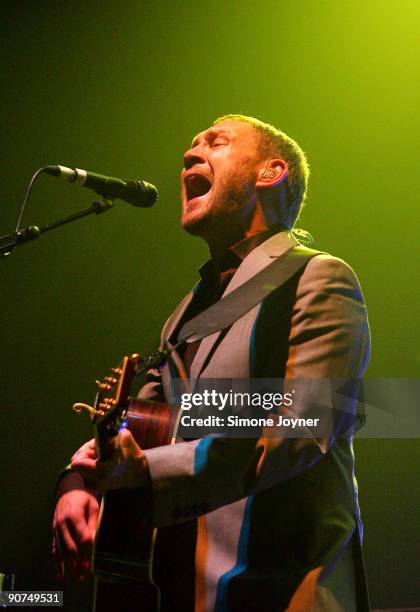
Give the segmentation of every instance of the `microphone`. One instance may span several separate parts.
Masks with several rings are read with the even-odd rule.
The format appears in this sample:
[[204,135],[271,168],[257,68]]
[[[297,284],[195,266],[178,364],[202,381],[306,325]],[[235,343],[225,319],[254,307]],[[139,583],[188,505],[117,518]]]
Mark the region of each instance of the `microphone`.
[[158,197],[158,193],[155,186],[145,181],[139,180],[124,181],[120,179],[99,174],[76,168],[70,168],[59,165],[48,165],[43,168],[44,172],[52,176],[72,182],[80,183],[83,186],[94,191],[105,198],[112,199],[118,198],[136,207],[149,207],[153,205]]

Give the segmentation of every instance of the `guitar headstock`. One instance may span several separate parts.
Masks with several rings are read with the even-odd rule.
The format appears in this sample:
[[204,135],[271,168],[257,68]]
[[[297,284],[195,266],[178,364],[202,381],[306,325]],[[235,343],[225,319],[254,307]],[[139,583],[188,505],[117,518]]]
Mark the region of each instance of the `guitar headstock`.
[[99,456],[104,456],[106,440],[116,435],[123,421],[125,412],[129,402],[129,395],[133,380],[137,373],[140,365],[144,359],[138,354],[132,354],[124,357],[120,364],[115,368],[111,368],[110,373],[101,380],[96,380],[97,392],[93,407],[82,403],[77,403],[73,405],[73,409],[79,413],[83,410],[89,412],[92,421],[95,426],[97,440],[99,449],[103,449]]

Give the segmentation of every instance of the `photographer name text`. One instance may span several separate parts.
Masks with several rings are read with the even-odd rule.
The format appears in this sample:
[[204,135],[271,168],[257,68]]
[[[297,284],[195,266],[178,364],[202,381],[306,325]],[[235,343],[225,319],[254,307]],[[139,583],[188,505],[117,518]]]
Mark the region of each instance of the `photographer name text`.
[[274,418],[270,417],[240,417],[237,415],[230,415],[226,417],[210,415],[206,417],[192,417],[186,413],[181,416],[180,422],[183,427],[204,427],[208,428],[231,427],[283,427],[295,429],[297,427],[318,427],[320,420],[319,418],[291,418],[278,415]]

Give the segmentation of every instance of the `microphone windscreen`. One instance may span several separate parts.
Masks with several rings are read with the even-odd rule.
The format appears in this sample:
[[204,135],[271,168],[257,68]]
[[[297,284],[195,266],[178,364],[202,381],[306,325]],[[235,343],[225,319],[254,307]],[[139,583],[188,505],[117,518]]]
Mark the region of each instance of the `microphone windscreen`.
[[156,202],[158,195],[157,187],[145,181],[139,180],[135,181],[131,180],[126,182],[126,187],[124,188],[122,198],[129,203],[137,207],[151,207]]

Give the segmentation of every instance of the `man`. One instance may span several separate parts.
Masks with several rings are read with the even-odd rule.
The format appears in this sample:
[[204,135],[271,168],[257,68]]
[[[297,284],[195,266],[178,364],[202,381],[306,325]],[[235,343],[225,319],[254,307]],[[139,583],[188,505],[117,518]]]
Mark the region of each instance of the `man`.
[[[196,520],[195,549],[195,571],[191,611],[247,611],[366,610],[368,605],[361,562],[359,520],[351,441],[337,425],[326,436],[297,438],[277,437],[230,439],[215,436],[142,451],[127,430],[121,432],[114,456],[104,463],[97,463],[93,440],[82,446],[72,459],[72,471],[61,479],[54,523],[54,546],[76,571],[86,572],[98,513],[98,499],[85,485],[86,478],[100,491],[124,487],[146,487],[151,497],[151,520],[158,528]],[[202,279],[167,322],[162,333],[162,345],[176,342],[181,325],[249,280],[298,243],[290,233],[305,197],[309,169],[302,151],[296,143],[280,131],[253,118],[229,114],[198,135],[185,155],[182,175],[182,225],[187,232],[205,238],[212,258],[201,270]],[[342,261],[326,254],[317,254],[307,265],[227,328],[181,346],[161,372],[152,371],[140,397],[171,400],[171,382],[174,377],[217,378],[351,379],[361,376],[368,358],[369,340],[366,313],[360,288],[352,270]],[[312,406],[299,408],[304,415]]]

